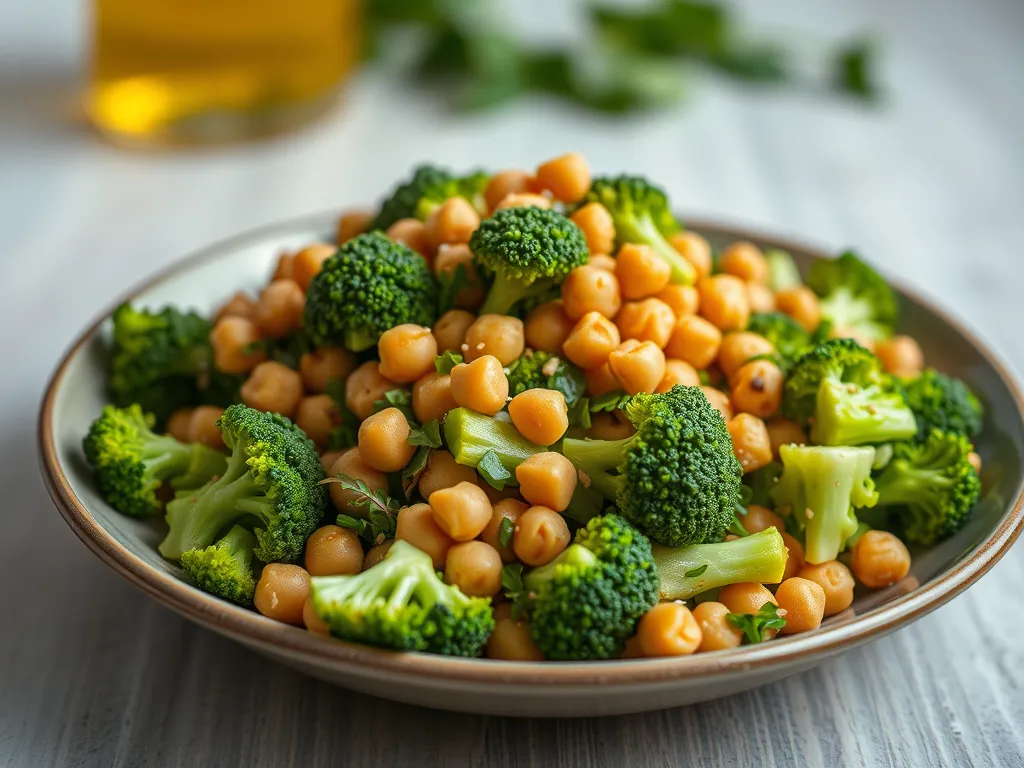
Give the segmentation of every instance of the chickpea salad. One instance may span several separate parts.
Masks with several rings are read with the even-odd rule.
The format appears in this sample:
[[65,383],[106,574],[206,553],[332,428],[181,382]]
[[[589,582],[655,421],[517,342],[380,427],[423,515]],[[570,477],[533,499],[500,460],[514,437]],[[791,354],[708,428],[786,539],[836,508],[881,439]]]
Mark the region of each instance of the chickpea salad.
[[457,174],[436,166],[420,166],[374,210],[343,213],[334,243],[315,243],[282,255],[258,297],[237,292],[209,318],[177,307],[120,306],[112,317],[108,404],[83,441],[101,495],[118,511],[164,528],[159,554],[180,565],[183,578],[203,591],[314,633],[389,649],[526,661],[678,656],[735,647],[813,630],[853,603],[855,589],[883,589],[908,575],[912,554],[951,535],[964,523],[978,499],[980,460],[971,441],[982,428],[982,406],[965,383],[928,367],[916,340],[896,333],[900,303],[883,278],[854,252],[815,263],[803,277],[789,254],[737,241],[718,252],[675,218],[665,192],[642,176],[594,176],[582,155],[572,152],[525,171]]

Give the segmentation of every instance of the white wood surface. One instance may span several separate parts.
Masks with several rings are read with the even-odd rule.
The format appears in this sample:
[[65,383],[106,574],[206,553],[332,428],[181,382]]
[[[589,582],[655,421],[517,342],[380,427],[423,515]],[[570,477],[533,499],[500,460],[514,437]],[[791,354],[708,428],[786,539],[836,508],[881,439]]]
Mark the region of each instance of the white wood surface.
[[[753,93],[725,83],[697,82],[688,110],[608,121],[537,100],[492,116],[454,117],[420,94],[369,76],[353,84],[344,108],[310,129],[278,140],[198,153],[130,154],[111,148],[74,122],[65,98],[74,84],[84,9],[48,1],[0,6],[0,359],[6,362],[0,389],[0,766],[517,765],[609,766],[830,765],[911,766],[1024,765],[1024,549],[1018,547],[968,593],[913,626],[809,673],[750,693],[687,709],[596,721],[515,721],[423,711],[337,690],[270,663],[169,613],[106,570],[69,532],[47,499],[36,469],[34,425],[42,384],[63,346],[111,297],[192,249],[257,224],[371,199],[416,160],[431,159],[454,165],[526,166],[567,149],[581,149],[600,171],[636,170],[662,181],[681,210],[761,225],[840,247],[850,244],[944,302],[1022,370],[1021,291],[1024,287],[1024,6],[1015,0],[842,3],[792,1],[747,7],[758,20],[831,35],[873,25],[885,42],[884,77],[891,97],[880,111],[799,94]],[[524,22],[546,30],[568,20],[568,5],[533,2]]]

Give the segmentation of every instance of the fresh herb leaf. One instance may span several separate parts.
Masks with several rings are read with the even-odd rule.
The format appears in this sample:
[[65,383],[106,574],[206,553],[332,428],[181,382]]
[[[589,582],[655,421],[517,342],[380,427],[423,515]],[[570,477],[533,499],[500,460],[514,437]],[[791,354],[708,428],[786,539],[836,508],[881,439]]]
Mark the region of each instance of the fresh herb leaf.
[[445,374],[450,374],[452,369],[457,365],[463,363],[463,356],[452,351],[448,350],[441,355],[435,357],[435,369],[438,373]]
[[610,412],[624,408],[633,398],[619,389],[590,399],[589,410],[592,412]]
[[750,535],[746,530],[742,524],[740,517],[747,515],[747,509],[743,506],[737,504],[734,513],[732,523],[726,528],[727,533],[742,537]]
[[702,576],[707,570],[710,564],[704,564],[704,565],[691,569],[685,572],[684,575],[687,578],[696,578]]
[[562,393],[568,405],[574,405],[583,395],[586,389],[586,380],[582,369],[564,360],[560,360],[555,372],[547,378],[547,388]]
[[512,563],[503,566],[501,573],[501,584],[506,596],[512,598],[517,594],[524,590],[522,579],[523,564],[519,563]]
[[433,451],[431,447],[423,445],[417,449],[411,460],[401,472],[401,481],[403,494],[407,500],[411,500],[413,492],[416,490],[420,477],[426,469],[430,456]]
[[335,483],[354,494],[355,498],[350,503],[354,506],[368,510],[366,519],[343,514],[338,516],[337,525],[355,530],[360,537],[374,545],[380,544],[389,539],[394,538],[400,504],[397,500],[389,496],[385,491],[372,489],[363,481],[340,474],[336,477],[328,478],[320,482],[325,484]]
[[786,621],[784,617],[779,615],[777,606],[770,602],[765,602],[755,614],[740,614],[730,613],[726,615],[728,621],[743,631],[744,635],[744,642],[751,644],[759,643],[768,639],[764,634],[769,630],[780,630],[786,626]]
[[502,463],[497,453],[492,450],[488,450],[483,456],[477,466],[477,470],[482,477],[493,487],[498,490],[503,490],[506,485],[512,476]]
[[442,444],[439,421],[437,419],[433,419],[420,427],[412,429],[408,440],[411,445],[422,446],[435,449],[440,448]]
[[503,547],[508,547],[512,540],[515,528],[516,527],[512,519],[503,517],[498,530],[498,542]]
[[568,420],[570,427],[577,427],[585,429],[591,429],[592,423],[590,414],[589,399],[585,397],[580,397],[576,402],[568,407]]
[[380,400],[375,401],[373,405],[373,412],[375,414],[392,407],[396,408],[403,413],[411,427],[416,428],[419,426],[412,408],[411,391],[401,388],[396,388],[385,393],[384,398]]

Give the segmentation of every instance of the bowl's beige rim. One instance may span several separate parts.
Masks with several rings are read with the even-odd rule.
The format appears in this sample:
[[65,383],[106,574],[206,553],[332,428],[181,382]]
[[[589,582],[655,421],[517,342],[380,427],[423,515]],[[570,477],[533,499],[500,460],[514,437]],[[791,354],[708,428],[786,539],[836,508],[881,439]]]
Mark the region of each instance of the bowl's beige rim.
[[[340,641],[333,641],[269,619],[216,598],[150,566],[121,545],[99,525],[71,489],[56,454],[52,427],[56,393],[71,359],[121,302],[219,252],[277,234],[323,226],[332,214],[317,214],[257,229],[210,246],[162,270],[110,306],[64,353],[44,393],[38,428],[41,465],[49,493],[70,528],[101,560],[129,581],[170,608],[208,628],[283,652],[309,664],[328,664],[395,672],[421,679],[437,678],[473,684],[511,684],[543,687],[629,685],[655,681],[663,683],[682,678],[694,683],[724,674],[747,673],[773,665],[799,661],[808,654],[819,659],[906,624],[948,602],[984,575],[1008,550],[1024,529],[1024,491],[1019,494],[999,527],[960,564],[938,578],[849,621],[803,635],[722,652],[677,658],[603,661],[526,663],[393,652]],[[1024,414],[1024,396],[1007,366],[970,331],[933,304],[894,282],[896,287],[962,334],[996,371],[1011,394],[1019,412]],[[825,258],[826,251],[800,242],[725,224],[684,219],[695,231],[771,243],[781,248]]]

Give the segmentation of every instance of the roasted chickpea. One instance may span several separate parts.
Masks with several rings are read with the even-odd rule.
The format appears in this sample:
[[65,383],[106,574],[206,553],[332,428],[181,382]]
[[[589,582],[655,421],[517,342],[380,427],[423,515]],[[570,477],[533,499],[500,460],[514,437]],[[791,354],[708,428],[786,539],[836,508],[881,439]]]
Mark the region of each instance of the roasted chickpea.
[[782,532],[782,538],[787,550],[787,560],[783,577],[783,581],[799,574],[805,563],[803,547],[801,543],[788,533]]
[[615,241],[615,227],[611,216],[607,209],[601,203],[591,202],[580,207],[569,217],[581,230],[586,238],[588,249],[591,254],[606,254],[611,252]]
[[313,442],[322,447],[329,443],[331,434],[334,429],[340,422],[340,413],[333,397],[323,394],[304,397],[301,401],[295,415],[295,423]]
[[240,394],[242,402],[256,410],[279,413],[290,418],[294,415],[303,397],[302,377],[299,373],[278,362],[266,361],[256,366],[241,388]]
[[722,333],[706,319],[695,315],[679,317],[664,350],[668,357],[683,360],[699,370],[705,369],[716,359],[722,340]]
[[770,442],[767,430],[763,421],[755,416],[747,413],[739,413],[727,422],[727,428],[732,438],[734,455],[741,465],[745,474],[755,471],[771,462],[772,454]]
[[437,342],[429,328],[413,324],[404,324],[393,327],[382,334],[378,343],[379,373],[387,378],[399,383],[410,383],[434,370],[434,360],[438,353]]
[[853,547],[850,567],[857,581],[872,589],[879,589],[898,582],[906,576],[910,569],[911,557],[907,548],[899,538],[889,532],[874,530],[869,530],[862,534]]
[[358,445],[363,461],[371,467],[382,472],[398,472],[408,464],[417,448],[409,443],[410,427],[403,413],[396,408],[391,407],[372,415],[361,423],[358,433]]
[[763,284],[767,282],[768,276],[768,264],[761,250],[753,244],[745,241],[737,241],[725,248],[722,252],[719,259],[719,267],[722,272],[735,276],[746,282]]
[[605,253],[592,253],[589,259],[588,264],[600,269],[614,273],[616,271],[617,265],[615,258]]
[[786,635],[802,633],[819,627],[823,618],[826,600],[825,591],[817,582],[802,578],[796,577],[784,580],[776,590],[775,596],[780,609],[780,615],[784,610],[786,623],[781,632]]
[[501,362],[492,355],[485,355],[474,360],[470,363],[463,363],[455,366],[450,373],[452,394],[459,405],[487,415],[493,415],[504,408],[509,392],[509,385]]
[[463,244],[468,243],[471,235],[480,226],[480,216],[471,203],[463,197],[456,196],[448,199],[432,212],[426,223],[427,234],[431,243],[436,247],[442,244]]
[[591,397],[599,397],[604,394],[618,390],[622,388],[621,384],[615,375],[609,363],[606,363],[596,368],[585,371],[584,375],[587,385],[587,390]]
[[485,492],[474,483],[462,482],[455,486],[434,491],[428,500],[438,525],[455,541],[468,541],[478,536],[488,524],[492,515],[492,507]]
[[777,309],[793,318],[808,332],[814,332],[821,323],[821,311],[817,296],[807,286],[796,286],[775,293],[775,301]]
[[451,453],[445,450],[437,450],[432,452],[428,458],[427,465],[420,477],[418,483],[418,488],[422,498],[429,498],[432,493],[440,489],[453,487],[464,482],[472,483],[476,482],[477,475],[473,468],[457,463]]
[[338,449],[326,451],[320,454],[320,462],[325,472],[329,473],[332,467],[345,452],[345,450]]
[[587,438],[598,440],[615,440],[624,439],[634,434],[635,430],[631,424],[622,422],[610,413],[594,413],[591,418],[591,427],[587,433]]
[[743,632],[726,618],[730,611],[723,603],[712,601],[699,603],[692,611],[693,615],[701,630],[701,642],[696,651],[701,652],[730,649],[737,647],[741,644],[743,637]]
[[807,443],[807,436],[799,423],[781,418],[773,418],[766,422],[770,442],[774,459],[780,459],[779,448],[783,445],[795,444],[802,445]]
[[385,232],[386,236],[395,242],[404,245],[429,260],[433,253],[433,244],[425,223],[415,218],[403,218],[393,223]]
[[537,166],[535,177],[540,187],[550,191],[556,200],[567,203],[573,203],[583,198],[591,187],[591,173],[586,160],[580,152],[571,152]]
[[776,306],[775,295],[769,287],[760,283],[747,282],[746,286],[749,304],[751,313],[766,313],[776,311]]
[[551,561],[569,545],[571,538],[567,524],[561,515],[550,508],[534,505],[524,512],[518,518],[513,536],[513,548],[516,555],[524,564],[534,567],[544,565]]
[[374,212],[366,210],[353,210],[344,212],[339,218],[336,237],[338,244],[342,244],[362,233],[367,232],[376,215]]
[[509,610],[501,610],[509,604],[504,603],[495,608],[495,627],[486,644],[485,654],[487,658],[511,661],[544,661],[544,656],[533,642],[528,624],[524,618],[513,618]]
[[326,525],[314,531],[307,541],[305,549],[305,568],[311,576],[345,575],[359,573],[362,569],[364,554],[358,535],[352,530],[335,525]]
[[263,338],[255,323],[245,317],[227,316],[215,323],[210,335],[210,342],[213,352],[214,364],[217,369],[225,373],[234,374],[248,373],[266,358],[266,350],[259,343]]
[[345,383],[345,401],[349,411],[361,421],[372,415],[375,402],[382,399],[387,392],[397,387],[397,383],[387,378],[380,373],[378,361],[368,361],[357,368],[350,374]]
[[293,274],[294,254],[291,252],[284,252],[279,255],[271,280],[288,279],[292,279]]
[[607,361],[610,354],[620,344],[620,334],[617,326],[598,312],[590,312],[578,321],[563,344],[563,352],[568,359],[585,370],[599,367]]
[[740,330],[746,327],[750,314],[749,301],[744,281],[732,275],[720,274],[701,279],[698,285],[700,296],[700,309],[701,315],[722,331]]
[[526,345],[531,349],[544,351],[554,354],[561,354],[563,345],[574,327],[574,322],[566,315],[561,301],[552,301],[540,305],[531,311],[526,317],[524,330]]
[[325,260],[335,254],[338,248],[334,245],[323,243],[315,243],[305,247],[296,253],[293,260],[292,279],[296,282],[303,292],[307,291],[313,279],[319,272]]
[[681,602],[663,602],[650,609],[641,619],[637,627],[637,636],[641,649],[645,657],[656,657],[689,655],[697,650],[702,640],[702,632],[698,622],[689,609]]
[[622,297],[628,300],[636,300],[654,296],[664,289],[669,283],[671,272],[670,265],[649,246],[645,245],[626,243],[620,249],[617,255],[617,275],[621,289]]
[[514,396],[507,406],[513,424],[523,437],[536,444],[547,446],[557,442],[565,433],[568,427],[568,410],[563,393],[558,391],[543,389],[531,389]]
[[309,595],[310,585],[310,576],[304,569],[296,565],[280,563],[271,563],[264,567],[255,589],[254,602],[256,609],[263,615],[281,622],[302,626],[303,605]]
[[806,563],[797,575],[801,578],[810,580],[819,584],[825,592],[825,599],[824,616],[828,617],[847,609],[853,602],[853,592],[855,584],[853,575],[847,567],[838,561],[833,560],[818,564]]
[[533,207],[549,209],[553,206],[551,200],[542,194],[528,193],[512,193],[503,198],[494,209],[494,212],[505,209],[520,207]]
[[699,293],[696,287],[691,285],[669,284],[654,296],[668,305],[673,312],[677,319],[682,317],[697,314],[699,307]]
[[252,298],[243,292],[236,292],[230,300],[220,307],[215,316],[215,321],[219,322],[222,318],[231,316],[240,317],[251,320],[254,316],[256,305],[256,301]]
[[747,506],[747,514],[739,516],[741,524],[746,531],[750,534],[758,533],[774,526],[782,534],[785,530],[785,525],[782,518],[764,506],[752,504]]
[[454,545],[449,549],[445,565],[445,582],[459,588],[462,593],[471,597],[492,597],[501,591],[502,560],[497,550],[483,541],[468,541]]
[[[388,489],[388,480],[384,473],[374,469],[365,463],[358,448],[348,448],[327,472],[329,478],[336,478],[343,475],[353,480],[365,482],[373,491]],[[356,494],[343,488],[339,483],[328,483],[331,500],[338,511],[358,517],[366,517],[368,511],[364,508],[353,503],[359,498]]]
[[517,318],[505,315],[486,314],[478,317],[467,330],[464,354],[464,358],[468,363],[485,356],[495,356],[503,366],[511,363],[523,354],[525,347],[524,324]]
[[303,605],[302,612],[302,621],[308,631],[314,634],[329,636],[330,632],[329,626],[317,616],[311,595],[306,598]]
[[655,391],[665,375],[666,366],[664,353],[656,344],[650,341],[639,342],[632,338],[620,344],[610,355],[607,363],[627,394],[636,394],[642,392],[650,393]]
[[784,376],[780,368],[770,360],[763,359],[746,363],[732,376],[731,400],[733,408],[737,411],[751,414],[765,420],[777,412],[782,402],[784,383]]
[[186,408],[174,410],[168,419],[165,428],[165,433],[178,440],[186,443],[191,442],[191,419],[194,409]]
[[388,540],[380,544],[373,546],[367,551],[363,561],[362,570],[366,570],[382,561],[387,555],[395,540]]
[[621,307],[620,286],[615,274],[586,263],[574,269],[566,278],[561,288],[563,310],[570,319],[577,320],[590,312],[597,312],[608,318],[613,318]]
[[774,346],[763,336],[747,331],[737,331],[725,335],[721,343],[716,360],[718,367],[727,378],[731,378],[740,368],[752,358],[760,356],[773,354],[775,350]]
[[650,298],[639,301],[625,303],[614,319],[623,340],[633,339],[652,342],[661,349],[665,348],[673,334],[676,324],[676,317],[668,305],[658,299]]
[[707,277],[711,272],[712,264],[712,253],[710,244],[701,236],[692,232],[682,232],[671,237],[669,242],[694,268],[697,278]]
[[700,386],[700,378],[698,372],[690,364],[680,360],[671,359],[665,361],[665,373],[655,392],[662,393],[669,391],[675,385],[689,386]]
[[924,367],[924,354],[916,340],[906,335],[897,335],[888,339],[876,342],[874,352],[880,360],[884,369],[888,372],[905,378],[909,378],[921,373]]
[[346,350],[339,348],[319,348],[300,356],[299,367],[306,390],[315,393],[323,393],[327,391],[331,381],[344,381],[354,370],[356,363],[354,355]]
[[192,442],[201,443],[209,447],[219,450],[224,448],[223,437],[217,423],[223,413],[224,409],[217,406],[199,406],[191,411],[188,422],[187,433],[188,437],[186,442]]
[[435,568],[443,568],[449,551],[455,542],[439,525],[429,504],[419,503],[401,509],[397,515],[395,541],[406,541],[429,555]]
[[528,505],[518,500],[509,498],[499,500],[492,505],[492,514],[491,519],[481,534],[480,538],[498,551],[503,562],[508,563],[515,561],[516,557],[512,545],[511,533],[503,545],[502,529],[503,521],[509,520],[511,526],[510,531],[514,534],[515,524],[519,517],[528,509]]
[[466,285],[454,296],[453,303],[456,308],[474,310],[481,305],[485,297],[484,290],[474,265],[472,253],[467,244],[442,244],[437,250],[433,263],[434,274],[439,280],[444,276],[451,278],[461,266],[465,271]]
[[432,330],[439,352],[452,351],[461,352],[462,345],[465,343],[466,333],[476,318],[472,313],[459,309],[452,309],[442,315],[435,323]]
[[459,406],[452,391],[450,375],[434,372],[428,374],[420,379],[413,385],[412,396],[412,407],[417,420],[423,423],[442,418],[450,411]]
[[564,511],[568,506],[575,490],[578,478],[576,469],[570,461],[557,452],[551,451],[532,455],[516,468],[515,474],[522,495],[532,505],[548,507],[558,512]]
[[733,413],[729,398],[725,393],[713,387],[704,385],[700,387],[710,405],[721,413],[723,418],[728,423],[733,417]]
[[484,197],[488,210],[494,210],[502,200],[511,194],[529,192],[531,176],[528,172],[517,170],[506,170],[495,173],[489,181],[484,191]]

